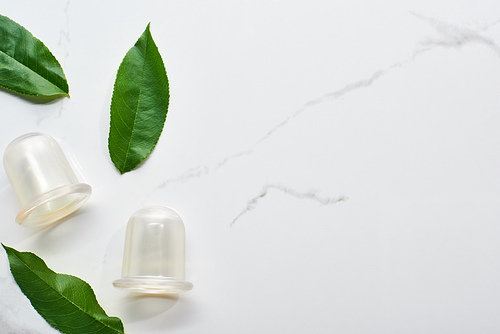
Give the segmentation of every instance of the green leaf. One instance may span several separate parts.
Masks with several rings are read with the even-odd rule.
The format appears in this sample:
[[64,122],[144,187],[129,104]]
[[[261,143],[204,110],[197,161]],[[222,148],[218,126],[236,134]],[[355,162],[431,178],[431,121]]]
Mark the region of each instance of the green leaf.
[[35,309],[51,326],[65,334],[111,334],[124,333],[123,325],[120,319],[115,317],[108,317],[97,301],[94,293],[89,284],[74,276],[56,273],[47,267],[44,261],[33,253],[25,252],[19,252],[2,244],[7,253],[11,270],[15,280],[23,292],[28,298]]
[[8,18],[4,16],[0,15],[0,86],[25,95],[42,96],[48,96],[65,95],[69,97],[69,90],[67,80],[59,63],[47,47],[38,39],[22,26]]
[[119,67],[115,81],[110,110],[111,117],[108,141],[108,147],[111,159],[115,166],[122,174],[134,169],[150,154],[156,145],[163,129],[167,114],[169,101],[169,85],[165,67],[157,47],[154,42],[150,32],[149,23],[144,32],[132,48],[128,51]]

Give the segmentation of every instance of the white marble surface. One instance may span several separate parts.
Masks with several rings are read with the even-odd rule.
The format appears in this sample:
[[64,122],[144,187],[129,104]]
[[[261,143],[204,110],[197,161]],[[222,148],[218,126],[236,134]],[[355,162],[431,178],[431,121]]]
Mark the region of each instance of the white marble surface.
[[[69,82],[71,98],[39,105],[0,90],[0,151],[16,136],[32,131],[43,131],[61,140],[81,167],[94,192],[84,209],[67,221],[42,231],[27,229],[14,223],[18,208],[4,172],[0,169],[0,241],[17,249],[36,252],[56,271],[76,275],[90,283],[107,313],[122,318],[127,334],[172,333],[483,333],[500,333],[500,130],[500,3],[496,1],[371,1],[367,0],[341,1],[22,1],[3,2],[1,13],[24,25],[49,47],[62,64]],[[122,176],[114,169],[107,152],[109,107],[114,79],[120,61],[148,24],[166,64],[171,86],[171,102],[164,132],[152,156],[138,169]],[[184,218],[187,236],[187,278],[195,284],[194,291],[170,298],[137,297],[114,289],[110,283],[120,275],[125,225],[130,215],[144,205],[168,205]],[[33,309],[14,283],[3,250],[0,254],[0,333],[55,333]]]

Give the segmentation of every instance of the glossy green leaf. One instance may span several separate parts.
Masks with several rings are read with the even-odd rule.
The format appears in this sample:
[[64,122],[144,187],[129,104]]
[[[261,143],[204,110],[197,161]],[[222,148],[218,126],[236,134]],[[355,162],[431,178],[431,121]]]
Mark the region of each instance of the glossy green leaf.
[[119,67],[115,81],[110,110],[111,117],[108,141],[108,147],[111,159],[117,169],[123,174],[136,168],[154,149],[162,132],[167,115],[169,99],[169,85],[165,68],[163,61],[150,33],[150,24],[132,48],[128,51]]
[[25,95],[42,96],[49,96],[64,95],[68,96],[69,90],[67,80],[59,63],[47,47],[38,39],[22,26],[8,18],[4,16],[0,15],[0,86]]
[[115,317],[108,317],[97,301],[94,293],[89,284],[74,276],[56,273],[47,267],[44,261],[33,253],[25,252],[19,252],[2,244],[7,253],[11,271],[15,280],[23,292],[28,298],[35,309],[51,326],[65,334],[113,334],[124,333],[123,325],[120,319]]

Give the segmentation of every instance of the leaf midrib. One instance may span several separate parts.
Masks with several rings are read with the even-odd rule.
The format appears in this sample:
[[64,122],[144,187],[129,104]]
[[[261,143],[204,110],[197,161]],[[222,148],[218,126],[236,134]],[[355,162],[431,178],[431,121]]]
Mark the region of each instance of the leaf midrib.
[[[87,315],[93,319],[107,328],[108,328],[118,333],[120,333],[118,331],[99,320],[95,317],[86,312],[81,308],[66,297],[63,295],[52,286],[50,284],[37,274],[37,272],[33,269],[25,262],[14,252],[11,252],[18,260],[36,276],[55,292],[66,300],[71,304],[81,311],[83,313]],[[56,275],[58,274],[54,272]]]
[[42,75],[31,68],[25,64],[21,62],[7,53],[3,50],[0,49],[0,52],[5,55],[9,58],[15,61],[16,63],[20,64],[43,79],[51,84],[55,87],[59,89],[63,94],[68,95],[63,89],[46,78],[42,76]]
[[137,118],[139,111],[139,106],[142,94],[143,83],[144,77],[145,67],[147,55],[147,50],[149,42],[149,37],[148,39],[146,35],[146,44],[144,54],[143,66],[141,76],[140,86],[136,109],[134,117],[134,121],[132,126],[132,130],[128,144],[125,157],[122,168],[122,170],[125,170],[125,168],[130,150],[131,145],[133,136],[134,135],[136,120],[137,122]]

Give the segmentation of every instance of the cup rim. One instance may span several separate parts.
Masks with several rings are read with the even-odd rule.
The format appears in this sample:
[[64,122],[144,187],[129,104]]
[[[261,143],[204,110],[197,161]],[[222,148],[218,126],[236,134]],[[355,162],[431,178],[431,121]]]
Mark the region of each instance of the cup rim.
[[191,290],[194,285],[190,282],[185,280],[172,277],[156,276],[133,276],[131,277],[123,277],[114,281],[113,286],[117,288],[139,293],[158,294],[169,294],[186,292]]
[[[37,197],[22,208],[19,212],[16,218],[17,223],[24,226],[40,226],[52,224],[66,217],[79,210],[89,198],[92,192],[91,186],[85,183],[77,183],[63,186],[51,190]],[[81,194],[82,196],[79,200],[64,207],[56,212],[31,221],[30,217],[40,206],[56,199],[64,197],[73,194]]]

